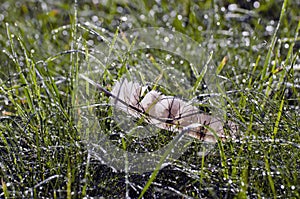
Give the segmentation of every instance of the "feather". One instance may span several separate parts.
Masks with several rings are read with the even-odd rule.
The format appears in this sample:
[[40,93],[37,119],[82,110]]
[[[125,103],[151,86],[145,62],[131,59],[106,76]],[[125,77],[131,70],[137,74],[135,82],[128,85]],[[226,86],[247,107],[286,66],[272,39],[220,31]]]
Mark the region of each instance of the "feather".
[[[136,117],[138,117],[139,116],[137,112],[130,107],[140,108],[139,107],[139,101],[141,94],[142,87],[137,83],[130,82],[129,83],[127,79],[124,79],[121,83],[121,81],[116,82],[116,83],[111,92],[113,95],[117,97],[117,98],[112,97],[110,98],[111,104],[118,108],[119,109]],[[126,103],[126,104],[120,102],[122,101]]]
[[227,126],[232,136],[237,132],[238,128],[237,124],[231,121],[225,123],[219,118],[199,112],[199,109],[190,103],[173,96],[167,96],[157,91],[153,90],[149,91],[144,97],[142,97],[147,87],[144,87],[137,83],[125,79],[122,81],[118,81],[113,88],[111,94],[116,97],[111,97],[111,104],[115,105],[115,107],[137,118],[142,116],[147,118],[146,122],[156,126],[159,128],[172,131],[181,131],[185,128],[194,124],[200,124],[188,130],[187,135],[208,142],[216,142],[218,138],[222,140],[226,140],[229,137],[225,135],[224,126]]

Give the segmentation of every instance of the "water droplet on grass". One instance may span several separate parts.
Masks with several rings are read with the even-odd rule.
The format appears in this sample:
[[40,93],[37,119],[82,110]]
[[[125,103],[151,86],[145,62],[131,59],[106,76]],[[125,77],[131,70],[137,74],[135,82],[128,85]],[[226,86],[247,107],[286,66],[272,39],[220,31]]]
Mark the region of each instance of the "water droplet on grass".
[[169,37],[164,37],[164,41],[167,42],[169,42],[170,38],[169,40]]
[[255,1],[253,4],[254,8],[256,8],[256,9],[260,7],[260,2],[259,1]]
[[230,11],[234,11],[238,8],[237,4],[230,4],[228,7],[229,12]]
[[145,15],[141,14],[143,15],[140,15],[140,19],[143,20],[145,20],[146,16],[145,18]]
[[273,26],[269,25],[267,26],[266,27],[266,31],[269,32],[273,32],[274,28]]
[[119,19],[125,22],[129,19],[125,16],[124,16]]
[[92,20],[93,22],[97,22],[99,20],[98,16],[92,16]]
[[293,184],[291,187],[292,190],[295,190],[295,186]]
[[285,45],[284,43],[284,48],[287,48],[285,49],[289,48],[289,44],[287,42]]

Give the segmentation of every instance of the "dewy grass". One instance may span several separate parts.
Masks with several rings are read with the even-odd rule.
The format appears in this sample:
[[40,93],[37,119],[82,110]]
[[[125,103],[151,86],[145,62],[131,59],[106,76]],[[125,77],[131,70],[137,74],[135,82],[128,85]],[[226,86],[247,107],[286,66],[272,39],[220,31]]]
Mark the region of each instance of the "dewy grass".
[[[277,33],[279,30],[279,26],[280,28],[281,23],[286,11],[286,8],[288,0],[284,0],[281,10],[280,17],[277,25],[272,37],[271,43],[267,54],[266,57],[262,71],[261,80],[264,80],[266,78],[266,74],[267,74],[271,59],[271,53],[273,52],[277,38]],[[274,67],[273,68],[274,70]]]
[[[166,197],[207,198],[300,198],[300,172],[299,153],[300,148],[299,93],[299,71],[292,69],[299,64],[299,35],[300,23],[297,17],[299,4],[294,1],[283,0],[282,5],[275,1],[261,2],[259,8],[254,8],[252,4],[238,5],[226,4],[218,0],[198,2],[180,0],[174,3],[144,1],[140,4],[109,1],[96,3],[88,2],[76,2],[75,6],[67,2],[57,3],[33,3],[29,0],[19,3],[9,0],[0,4],[0,44],[1,48],[0,83],[0,198],[76,198],[103,197],[112,198],[127,197],[162,198]],[[113,67],[94,55],[95,45],[100,42],[109,49],[114,50],[113,42],[126,29],[150,26],[174,28],[201,42],[203,46],[214,52],[211,56],[214,61],[222,60],[224,56],[228,57],[227,63],[220,62],[218,72],[226,91],[222,93],[224,97],[227,118],[232,119],[238,123],[243,134],[241,138],[217,145],[205,156],[197,154],[202,150],[203,145],[197,141],[192,141],[188,151],[171,165],[161,169],[158,163],[156,171],[142,174],[130,173],[127,167],[124,172],[117,172],[87,151],[87,144],[79,132],[81,126],[74,126],[72,100],[76,102],[74,86],[79,80],[77,72],[85,62],[91,70],[96,64],[106,73],[96,81],[102,84],[108,82],[105,86],[109,90],[115,81],[128,71],[128,63],[134,64],[130,56],[120,57],[123,52],[111,54],[112,58],[122,66]],[[105,133],[114,143],[125,150],[133,151],[140,147],[145,151],[158,148],[172,141],[169,134],[158,135],[156,139],[136,140],[126,135],[120,139],[119,134],[123,135],[112,117],[112,111],[104,105],[109,100],[98,93],[100,101],[98,105],[101,128],[107,127]],[[149,50],[149,64],[154,60],[158,69],[165,60],[158,56],[153,56]],[[95,90],[86,84],[85,90],[92,95]],[[272,34],[265,29],[274,27]],[[279,25],[275,28],[271,21]],[[139,59],[143,58],[140,54],[136,53]],[[268,45],[264,47],[264,39]],[[92,103],[85,106],[97,105]]]

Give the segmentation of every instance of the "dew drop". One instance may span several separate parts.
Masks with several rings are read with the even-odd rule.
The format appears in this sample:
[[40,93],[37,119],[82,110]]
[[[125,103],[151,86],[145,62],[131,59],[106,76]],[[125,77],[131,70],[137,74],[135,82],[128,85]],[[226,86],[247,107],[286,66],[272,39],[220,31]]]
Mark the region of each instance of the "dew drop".
[[250,35],[251,34],[247,31],[243,31],[242,34],[242,36],[246,37]]
[[169,37],[164,37],[164,41],[167,42],[169,42]]
[[269,25],[267,26],[266,27],[266,31],[271,32],[274,30],[274,27],[270,25]]
[[256,8],[256,9],[260,7],[260,5],[259,1],[255,1],[253,4],[254,8]]
[[170,15],[171,17],[175,17],[177,13],[175,12],[177,11],[172,10],[174,11],[171,11]]
[[119,13],[123,13],[123,8],[119,6],[117,8],[117,12]]
[[228,7],[229,12],[230,11],[234,11],[238,8],[237,4],[230,4]]
[[295,186],[293,184],[291,187],[292,190],[295,190]]
[[287,42],[285,45],[284,43],[284,48],[287,48],[285,49],[289,48],[289,44]]
[[168,56],[167,54],[165,59],[168,60],[171,58],[171,55],[168,54]]
[[123,16],[119,19],[123,21],[124,21],[124,22],[128,20],[129,19],[125,16]]
[[203,27],[201,26],[199,26],[197,27],[198,31],[202,31],[203,29]]
[[92,20],[93,22],[97,22],[99,18],[97,17],[99,16],[92,16]]
[[143,20],[145,20],[145,15],[141,14],[143,15],[140,15],[140,19]]

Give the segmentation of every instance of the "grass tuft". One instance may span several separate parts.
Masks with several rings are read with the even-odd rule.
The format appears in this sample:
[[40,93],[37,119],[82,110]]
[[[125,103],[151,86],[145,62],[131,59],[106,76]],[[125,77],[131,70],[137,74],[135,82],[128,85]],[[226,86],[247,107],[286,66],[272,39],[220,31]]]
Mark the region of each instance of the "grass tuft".
[[[300,198],[300,192],[300,119],[300,82],[299,35],[300,25],[298,9],[300,5],[298,1],[260,1],[253,2],[208,0],[204,1],[109,1],[39,2],[27,1],[17,2],[9,0],[0,3],[0,162],[0,198],[90,198],[94,197],[117,198]],[[108,103],[109,99],[80,77],[81,72],[108,90],[125,75],[135,72],[136,78],[147,85],[149,76],[157,74],[152,87],[164,93],[183,96],[190,92],[176,86],[180,81],[175,81],[166,73],[161,73],[163,66],[174,66],[192,82],[191,99],[206,102],[207,94],[202,91],[204,77],[213,61],[218,62],[215,77],[219,84],[215,94],[221,96],[224,101],[220,105],[224,118],[236,122],[239,126],[239,136],[231,140],[208,146],[196,140],[191,140],[185,145],[187,149],[181,157],[162,169],[164,161],[175,146],[181,135],[166,131],[160,131],[150,138],[139,139],[121,130],[127,121],[118,121],[114,116],[116,110]],[[161,50],[134,50],[138,37],[131,42],[123,35],[127,30],[146,27],[160,27],[181,32],[199,43],[208,52],[214,52],[206,56],[207,64],[201,72],[190,66],[187,60],[182,60],[180,56]],[[105,136],[109,138],[109,143],[129,152],[139,154],[155,151],[169,144],[169,148],[160,158],[153,172],[130,173],[128,157],[121,157],[114,153],[116,159],[125,159],[124,171],[118,171],[110,165],[105,164],[105,156],[99,156],[97,147],[84,138],[97,139]],[[158,84],[161,77],[174,84],[172,89]],[[84,113],[91,113],[97,116],[97,122],[93,124],[84,121],[94,121]],[[116,47],[121,42],[128,47],[126,52]],[[205,103],[200,108],[208,112],[211,107]],[[87,118],[80,124],[76,119],[80,116]],[[81,133],[90,124],[90,131]],[[89,73],[81,68],[86,68],[96,73]],[[99,133],[93,133],[96,128]]]

